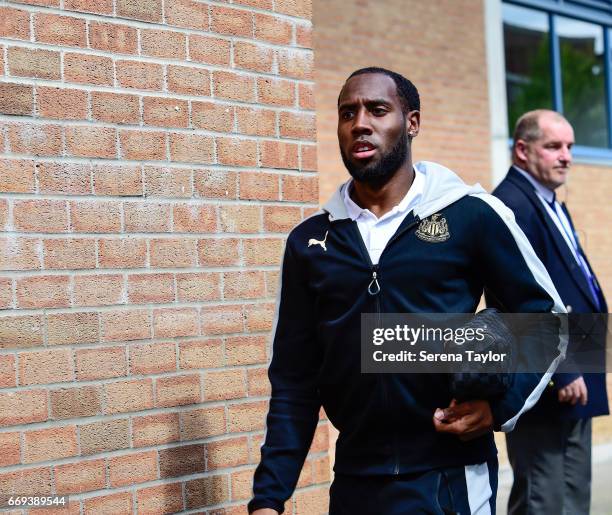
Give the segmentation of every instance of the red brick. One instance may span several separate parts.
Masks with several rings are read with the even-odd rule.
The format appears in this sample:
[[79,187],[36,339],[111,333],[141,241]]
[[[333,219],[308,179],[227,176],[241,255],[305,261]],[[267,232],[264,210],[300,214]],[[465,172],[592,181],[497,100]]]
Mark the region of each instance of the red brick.
[[96,274],[94,275],[79,275],[74,278],[74,287],[73,302],[75,306],[96,306],[120,304],[124,303],[123,276],[110,274]]
[[277,266],[280,264],[284,246],[284,240],[277,238],[266,238],[264,239],[247,239],[243,240],[244,263],[248,266],[252,266],[257,265],[262,266]]
[[91,170],[88,164],[40,162],[37,164],[39,189],[41,193],[61,194],[76,194],[85,195],[91,193]]
[[28,11],[21,10],[9,7],[3,6],[0,9],[0,37],[6,38],[28,40],[30,39],[30,16]]
[[178,204],[174,206],[173,216],[174,224],[174,232],[195,232],[199,233],[216,232],[217,227],[216,212],[215,207],[210,205],[184,204]]
[[63,382],[74,380],[74,366],[71,350],[61,349],[63,350],[49,350],[34,352],[24,352],[19,354],[19,376],[21,385],[41,384]]
[[156,379],[156,407],[167,407],[197,403],[200,402],[200,379],[199,375],[185,375],[181,376],[165,377]]
[[197,266],[197,244],[196,240],[171,238],[173,239],[155,239],[150,241],[151,262],[151,266],[156,267],[168,268],[183,267],[192,267]]
[[224,361],[222,341],[218,339],[183,342],[179,343],[179,356],[181,369],[218,368],[224,366]]
[[253,7],[260,9],[272,10],[273,6],[273,0],[234,0],[233,3],[236,4]]
[[[251,496],[252,482],[252,477],[254,473],[254,469],[247,469],[234,472],[231,475],[232,501],[241,500],[247,500]],[[291,499],[285,503],[288,505],[287,511],[292,513]]]
[[269,15],[261,13],[254,13],[254,23],[255,27],[254,34],[255,38],[263,40],[274,44],[287,45],[291,44],[292,40],[292,24],[285,20],[272,15]]
[[231,369],[230,370],[212,371],[207,373],[204,378],[204,397],[205,401],[235,399],[245,397],[247,392],[246,389],[244,369]]
[[21,238],[16,238],[12,236],[0,239],[0,270],[18,270],[41,269],[40,258],[41,248],[39,239]]
[[[7,472],[0,474],[0,491],[3,492],[3,501],[6,501],[6,493],[22,495],[50,495],[52,491],[51,483],[51,470],[47,467],[41,467],[22,470],[11,472]],[[11,514],[16,515],[15,510]]]
[[263,336],[240,336],[228,338],[226,342],[226,365],[240,365],[265,364],[267,361],[267,337]]
[[73,201],[69,203],[71,218],[71,224],[73,232],[102,233],[118,233],[121,229],[121,204],[117,201]]
[[230,432],[254,431],[263,429],[266,415],[268,410],[267,402],[263,401],[230,405],[228,408],[228,425]]
[[224,205],[220,207],[221,232],[256,233],[261,231],[261,223],[260,218],[262,209],[258,206],[248,205]]
[[136,495],[139,514],[145,514],[150,515],[162,513],[173,513],[183,511],[182,487],[180,483],[173,484],[165,484],[137,490]]
[[95,268],[96,259],[95,252],[95,241],[90,239],[53,239],[49,240],[44,240],[45,266],[46,269],[72,269]]
[[9,354],[4,355],[0,355],[0,388],[8,387],[12,387],[16,386],[16,374],[15,359],[15,355]]
[[87,455],[127,448],[130,446],[129,439],[129,419],[115,419],[111,420],[81,425],[79,427],[81,451],[81,455]]
[[207,444],[207,470],[213,470],[218,468],[235,467],[248,464],[248,442],[246,437],[234,438],[212,442]]
[[47,420],[48,416],[47,393],[45,390],[28,390],[26,391],[0,393],[0,425],[5,426],[43,422]]
[[219,274],[202,272],[203,273],[177,274],[176,278],[177,286],[177,298],[179,302],[199,302],[209,300],[216,300],[220,299],[220,283]]
[[170,98],[144,97],[143,101],[144,103],[143,107],[144,111],[143,117],[145,124],[150,126],[173,127],[187,127],[189,123],[188,103],[184,100],[174,99]]
[[133,504],[131,492],[122,492],[114,494],[95,497],[84,500],[84,506],[83,511],[84,515],[101,515],[124,514],[129,514],[133,513],[132,508]]
[[273,73],[274,52],[271,48],[251,43],[237,41],[234,45],[234,62],[236,67],[263,73]]
[[102,414],[102,401],[101,388],[94,386],[87,386],[78,388],[67,388],[50,391],[51,413],[52,418],[57,419],[61,419],[93,416]]
[[189,28],[200,29],[208,31],[209,27],[208,5],[194,0],[167,0],[165,6],[166,22],[170,25]]
[[145,452],[115,457],[109,459],[109,478],[111,487],[116,487],[129,485],[157,479],[157,451],[148,451]]
[[314,48],[313,35],[312,24],[307,25],[297,24],[296,27],[296,38],[297,46],[304,47],[311,49]]
[[112,0],[64,0],[63,9],[70,10],[88,12],[99,14],[112,14],[113,8],[113,4]]
[[141,51],[142,55],[180,60],[184,60],[186,56],[186,35],[180,32],[141,29],[140,33],[141,43]]
[[262,166],[272,168],[298,169],[298,144],[287,143],[276,141],[260,141],[261,162]]
[[170,135],[170,152],[171,160],[193,163],[204,163],[206,164],[214,162],[214,142],[212,137],[197,134],[181,133],[174,133]]
[[61,80],[60,57],[60,52],[38,49],[14,47],[8,48],[8,65],[10,75],[16,76],[55,80]]
[[277,54],[279,74],[289,77],[307,80],[313,80],[314,59],[312,50],[292,49],[280,49]]
[[8,137],[10,148],[13,153],[29,154],[39,156],[45,155],[52,156],[59,156],[62,152],[62,131],[60,127],[56,125],[12,124],[8,126]]
[[175,197],[192,197],[192,170],[183,168],[156,167],[144,166],[144,175],[146,196]]
[[34,27],[36,41],[53,45],[87,47],[86,34],[86,24],[84,19],[47,13],[37,13],[34,17]]
[[65,88],[36,86],[38,112],[41,117],[65,120],[83,120],[87,119],[87,91]]
[[317,171],[318,166],[317,161],[317,149],[316,145],[308,145],[300,144],[301,162],[301,169],[308,171]]
[[279,200],[279,176],[276,174],[260,172],[244,172],[240,174],[240,198],[248,200]]
[[66,143],[66,153],[71,156],[82,157],[105,158],[115,158],[117,154],[116,143],[116,129],[107,127],[100,127],[83,126],[79,127],[66,127],[65,131]]
[[140,120],[140,114],[139,97],[135,95],[131,95],[103,92],[92,92],[92,115],[94,119],[108,123],[127,124],[137,124]]
[[153,384],[151,379],[123,381],[109,383],[104,385],[105,399],[105,414],[111,414],[146,410],[153,408]]
[[302,139],[314,141],[316,140],[316,125],[314,115],[303,113],[281,112],[279,123],[281,137],[297,139]]
[[121,153],[124,159],[139,160],[166,160],[166,137],[165,132],[136,130],[121,130],[120,135]]
[[314,89],[313,85],[300,83],[298,86],[298,101],[300,108],[308,110],[314,110],[316,106],[315,103]]
[[[32,114],[33,110],[33,87],[25,85],[5,83],[0,83],[0,113],[11,115],[21,115],[28,116]],[[0,71],[0,75],[3,75],[3,67]],[[0,64],[4,64],[1,59]],[[3,60],[3,55],[0,56]]]
[[204,506],[205,507],[211,505],[220,504],[228,501],[229,497],[228,476],[224,475],[216,475],[192,480],[185,483],[185,487],[186,505],[188,509]]
[[28,511],[29,515],[80,515],[81,511],[81,504],[79,500],[72,501],[70,499],[64,507],[52,508],[33,508]]
[[60,7],[60,1],[58,0],[20,0],[20,3],[25,4],[33,5],[37,5],[51,7]]
[[34,162],[30,160],[12,159],[0,159],[0,192],[33,193],[36,189],[34,167]]
[[276,136],[276,113],[271,110],[246,107],[236,107],[236,115],[238,128],[238,132],[244,134],[262,136]]
[[12,433],[0,433],[0,466],[6,466],[18,464],[20,463],[20,432],[14,432]]
[[199,334],[199,317],[198,310],[194,308],[177,308],[173,309],[162,309],[154,310],[153,315],[154,332],[156,337],[167,337],[194,336]]
[[232,238],[215,239],[211,238],[209,239],[201,239],[198,244],[199,256],[199,261],[201,266],[236,266],[240,264],[239,240]]
[[117,239],[102,239],[98,240],[98,246],[99,264],[100,268],[141,268],[146,266],[147,256],[147,247],[146,240],[129,237],[124,237]]
[[224,39],[190,34],[188,43],[190,60],[201,63],[213,65],[228,66],[230,63],[230,56],[231,48],[230,41]]
[[146,21],[157,22],[162,22],[162,0],[117,0],[116,5],[117,15],[118,17],[129,18]]
[[134,202],[124,203],[125,232],[166,232],[170,231],[170,227],[172,206],[168,204],[155,203],[147,201],[148,202]]
[[204,198],[220,198],[235,199],[237,194],[237,187],[236,183],[237,175],[235,172],[230,172],[222,170],[196,170],[194,173],[194,180],[197,196]]
[[246,102],[255,102],[255,79],[252,77],[231,72],[219,71],[213,72],[213,90],[214,96],[221,98],[241,101]]
[[113,84],[113,63],[111,58],[86,54],[72,53],[66,53],[64,56],[64,81],[71,82],[112,86]]
[[105,165],[93,165],[93,178],[95,194],[100,195],[129,196],[143,196],[143,189],[141,169],[136,167]]
[[76,426],[68,426],[64,427],[57,427],[32,431],[28,431],[24,433],[24,439],[23,462],[28,463],[64,458],[77,455],[78,450]]
[[318,177],[288,176],[283,176],[283,200],[288,201],[303,202],[318,203]]
[[330,470],[329,456],[322,456],[324,457],[314,458],[312,464],[313,472],[313,483],[324,483],[330,481]]
[[127,372],[127,365],[124,347],[106,347],[104,348],[84,349],[76,351],[76,375],[78,380],[91,380],[111,378],[125,376]]
[[149,338],[151,333],[149,315],[148,311],[144,310],[120,310],[115,311],[105,312],[101,314],[102,330],[102,337],[103,341],[125,341]]
[[210,85],[210,73],[204,69],[184,66],[168,65],[167,70],[167,74],[168,90],[174,92],[192,95],[209,96],[211,92]]
[[130,358],[130,374],[142,375],[175,371],[176,369],[176,349],[174,343],[162,343],[160,344],[134,345],[129,347]]
[[134,304],[160,303],[171,302],[175,301],[174,286],[174,278],[172,274],[149,274],[132,274],[128,276],[128,291],[129,303]]
[[209,102],[194,102],[192,104],[192,125],[195,127],[218,132],[231,132],[233,128],[234,118],[233,108],[231,106]]
[[293,82],[287,80],[272,78],[258,78],[257,81],[258,99],[260,103],[281,106],[293,106],[295,103],[295,86]]
[[140,447],[158,445],[178,441],[180,437],[179,432],[179,413],[162,413],[164,414],[151,415],[132,418],[132,438],[134,447]]
[[211,307],[206,306],[202,308],[202,327],[204,335],[212,335],[228,333],[242,332],[244,328],[244,323],[242,307],[239,305],[222,305]]
[[56,345],[94,343],[99,341],[98,322],[98,314],[93,312],[72,312],[68,313],[50,313],[46,315],[47,323],[47,336],[49,345]]
[[160,478],[166,478],[201,473],[205,471],[205,445],[189,445],[188,446],[176,447],[160,450],[159,454],[160,470]]
[[257,166],[257,142],[254,140],[245,140],[233,138],[217,138],[217,145],[218,161],[222,164],[234,166]]
[[0,349],[15,348],[22,348],[42,345],[43,341],[43,335],[42,318],[39,316],[5,316],[0,318]]
[[247,372],[248,395],[251,397],[256,396],[269,396],[271,392],[271,386],[269,381],[267,368],[263,367],[262,368],[248,369]]
[[286,15],[304,18],[308,20],[312,19],[312,0],[275,0],[275,11]]
[[160,64],[146,62],[117,60],[115,64],[117,80],[121,87],[145,90],[161,91],[163,87],[163,68]]
[[266,281],[266,296],[269,298],[276,298],[278,293],[279,281],[279,271],[265,271]]
[[80,493],[95,490],[103,489],[106,485],[106,468],[104,459],[90,460],[60,465],[54,467],[54,474],[57,493],[62,494]]
[[[91,21],[89,25],[89,43],[92,48],[118,54],[134,54],[138,53],[137,35],[137,30],[130,26],[111,23],[104,23],[95,21]],[[111,3],[111,12],[112,10],[112,1]]]
[[[0,278],[0,309],[8,309],[13,307],[13,295],[12,278]],[[0,371],[0,385],[2,380]]]
[[222,7],[213,5],[210,9],[211,15],[211,31],[227,35],[235,36],[252,37],[253,33],[253,27],[252,16],[250,12],[245,10]]
[[18,279],[16,282],[16,295],[18,307],[26,309],[30,308],[34,309],[38,308],[67,307],[70,305],[69,291],[69,280],[67,276],[34,276]]
[[198,409],[180,413],[182,440],[191,440],[205,438],[226,433],[226,422],[225,409],[222,405],[218,407]]

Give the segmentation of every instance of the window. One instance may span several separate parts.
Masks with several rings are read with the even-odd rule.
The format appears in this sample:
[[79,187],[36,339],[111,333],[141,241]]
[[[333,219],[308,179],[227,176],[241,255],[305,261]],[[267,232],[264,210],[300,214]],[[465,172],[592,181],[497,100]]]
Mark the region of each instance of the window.
[[576,140],[576,153],[598,157],[612,158],[612,93],[610,61],[610,33],[612,25],[612,0],[510,0],[503,3],[503,31],[505,51],[506,79],[509,131],[511,135],[517,118],[526,111],[538,108],[551,108],[563,113],[574,128]]

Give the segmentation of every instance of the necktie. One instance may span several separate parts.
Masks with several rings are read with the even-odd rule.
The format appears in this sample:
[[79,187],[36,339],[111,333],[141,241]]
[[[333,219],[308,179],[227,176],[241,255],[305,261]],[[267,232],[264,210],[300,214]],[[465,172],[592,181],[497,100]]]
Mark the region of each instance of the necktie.
[[598,309],[601,310],[601,306],[598,291],[598,286],[593,275],[590,271],[583,252],[579,242],[577,234],[573,230],[570,234],[570,230],[563,222],[563,220],[559,213],[554,193],[551,201],[547,201],[568,237],[568,238],[575,250],[578,258],[577,262],[585,278],[593,299]]

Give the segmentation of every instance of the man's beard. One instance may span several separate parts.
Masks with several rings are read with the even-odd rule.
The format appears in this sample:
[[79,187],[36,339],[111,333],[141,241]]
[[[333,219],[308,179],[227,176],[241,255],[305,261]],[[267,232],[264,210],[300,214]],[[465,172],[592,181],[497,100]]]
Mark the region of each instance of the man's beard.
[[400,167],[405,163],[408,153],[408,137],[406,131],[402,131],[402,133],[393,147],[389,152],[381,155],[380,159],[376,162],[363,165],[356,164],[348,159],[342,148],[340,149],[343,162],[351,176],[357,181],[366,183],[373,186],[380,186],[386,184],[395,174]]

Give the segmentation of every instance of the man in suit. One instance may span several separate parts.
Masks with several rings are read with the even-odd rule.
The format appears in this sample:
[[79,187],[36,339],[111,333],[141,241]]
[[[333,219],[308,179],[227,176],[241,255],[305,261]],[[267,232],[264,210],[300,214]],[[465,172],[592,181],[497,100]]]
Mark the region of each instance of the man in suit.
[[[514,481],[510,495],[508,510],[510,514],[541,513],[588,514],[590,505],[591,452],[591,417],[609,414],[604,373],[581,373],[580,353],[574,352],[591,337],[584,333],[570,337],[566,373],[557,373],[535,407],[521,418],[513,431],[507,435],[508,456],[514,472]],[[513,164],[506,177],[493,193],[514,211],[518,223],[546,268],[560,296],[570,313],[570,334],[577,331],[573,321],[574,314],[607,313],[607,306],[601,289],[584,253],[565,203],[556,202],[555,191],[567,181],[572,160],[571,150],[574,143],[573,129],[566,119],[554,111],[536,110],[524,114],[516,124],[512,154]],[[606,356],[601,345],[602,371]]]

